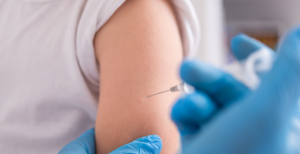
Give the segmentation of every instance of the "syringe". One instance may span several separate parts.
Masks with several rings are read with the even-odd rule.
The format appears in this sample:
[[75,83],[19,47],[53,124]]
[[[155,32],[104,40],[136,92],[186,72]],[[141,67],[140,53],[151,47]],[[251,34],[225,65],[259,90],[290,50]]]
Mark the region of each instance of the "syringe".
[[[269,52],[268,49],[264,48],[261,49],[252,53],[245,61],[241,62],[242,76],[244,78],[240,79],[240,80],[248,86],[253,89],[255,89],[258,85],[260,80],[258,76],[257,77],[257,72],[264,72],[268,71],[271,67],[273,62],[273,57],[270,50]],[[167,92],[172,92],[183,91],[187,93],[192,93],[195,89],[191,86],[183,82],[178,85],[172,87],[168,90],[157,93],[146,97],[146,98],[150,97]],[[229,68],[233,67],[233,65],[229,65],[223,68],[225,70],[234,76],[239,77],[240,75],[229,70],[233,70]]]
[[172,87],[168,90],[157,93],[146,97],[146,98],[154,96],[160,94],[167,92],[170,92],[168,91],[173,92],[182,91],[188,93],[190,93],[194,90],[193,87],[190,86],[183,82],[178,85]]

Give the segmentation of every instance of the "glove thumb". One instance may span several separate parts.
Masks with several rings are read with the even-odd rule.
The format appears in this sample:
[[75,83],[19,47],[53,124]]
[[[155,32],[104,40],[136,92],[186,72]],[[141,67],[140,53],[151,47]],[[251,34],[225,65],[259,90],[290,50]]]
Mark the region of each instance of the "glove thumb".
[[75,140],[71,142],[65,146],[60,150],[58,154],[93,154],[97,153],[95,151],[96,148],[95,143],[95,129],[93,128],[87,131]]
[[159,136],[155,135],[151,135],[149,136],[143,137],[136,140],[115,150],[109,154],[159,154],[162,148],[162,142]]

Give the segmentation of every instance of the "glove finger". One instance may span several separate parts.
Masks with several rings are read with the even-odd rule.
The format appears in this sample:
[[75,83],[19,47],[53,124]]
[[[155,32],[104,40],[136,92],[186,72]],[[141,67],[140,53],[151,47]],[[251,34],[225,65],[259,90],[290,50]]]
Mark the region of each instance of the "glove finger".
[[253,53],[254,52],[259,50],[263,48],[265,48],[273,55],[275,55],[275,53],[272,49],[260,42],[244,34],[238,34],[240,35],[236,35],[231,41],[231,49],[233,53],[237,60],[241,61],[247,59],[247,57]]
[[197,93],[187,95],[183,98],[180,98],[177,102],[172,108],[171,117],[177,126],[182,136],[193,134],[199,131],[200,127],[209,119],[216,110],[216,108],[215,104],[211,101],[209,97],[202,93],[198,92],[195,92]]
[[235,101],[240,99],[247,95],[251,91],[245,85],[238,81],[230,75],[222,71],[207,64],[196,61],[185,61],[182,65],[180,71],[181,78],[187,83],[195,87],[196,91],[202,91],[210,96],[216,102],[218,106],[226,106],[230,104]]
[[58,154],[95,154],[95,148],[96,150],[95,141],[95,132],[94,128],[87,131],[75,140],[71,142],[65,146],[60,150]]
[[149,136],[143,137],[136,140],[115,150],[110,153],[111,154],[159,154],[162,148],[162,141],[159,136],[155,135],[151,135]]

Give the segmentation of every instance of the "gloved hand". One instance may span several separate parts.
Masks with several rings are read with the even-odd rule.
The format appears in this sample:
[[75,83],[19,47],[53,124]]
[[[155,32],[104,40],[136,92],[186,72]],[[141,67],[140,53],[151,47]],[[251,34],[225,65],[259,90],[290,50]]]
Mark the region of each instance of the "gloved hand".
[[[172,117],[175,122],[179,128],[182,135],[184,136],[187,134],[193,134],[193,130],[198,131],[199,128],[210,120],[213,115],[217,114],[225,108],[232,103],[241,99],[246,96],[252,92],[249,88],[231,76],[231,75],[224,72],[206,64],[202,64],[195,61],[188,61],[182,64],[181,70],[181,74],[182,78],[192,85],[197,86],[198,82],[202,84],[207,84],[195,89],[197,90],[196,95],[194,94],[186,96],[186,98],[181,99],[175,104],[173,108]],[[242,61],[246,60],[248,56],[254,52],[259,50],[263,48],[267,49],[272,56],[274,53],[274,51],[260,42],[249,37],[243,34],[240,34],[233,38],[231,42],[231,47],[234,55],[238,61]],[[199,97],[197,99],[202,99],[204,100],[202,104],[197,104],[193,101],[185,101],[187,100],[191,100],[195,97]],[[202,124],[194,126],[186,124],[188,123],[192,123],[193,120]],[[195,116],[189,113],[192,111],[202,115]],[[183,107],[186,110],[182,110]],[[185,108],[189,108],[188,110]]]
[[[183,153],[191,154],[195,153],[216,154],[235,154],[245,153],[264,154],[268,153],[277,154],[285,154],[291,152],[286,144],[291,122],[291,118],[296,108],[300,92],[300,29],[295,29],[288,34],[278,48],[279,54],[271,70],[263,77],[260,85],[253,93],[246,87],[227,74],[206,64],[202,64],[198,62],[190,61],[183,63],[180,73],[183,80],[196,88],[196,92],[180,99],[174,106],[172,112],[172,118],[177,125],[182,135]],[[241,60],[245,52],[238,50],[247,50],[251,52],[256,49],[249,48],[245,49],[238,48],[249,45],[253,47],[260,44],[254,41],[252,45],[246,41],[246,45],[238,44],[237,50],[233,49],[239,53],[233,53]],[[242,44],[244,36],[238,36],[236,39],[242,38]],[[235,43],[240,41],[233,41]]]
[[[162,142],[159,136],[155,135],[151,135],[149,136],[143,137],[132,142],[117,149],[110,153],[111,154],[159,154],[161,150],[162,146]],[[58,154],[96,154],[95,137],[95,133],[94,128],[87,131],[75,140],[71,142],[61,149]]]

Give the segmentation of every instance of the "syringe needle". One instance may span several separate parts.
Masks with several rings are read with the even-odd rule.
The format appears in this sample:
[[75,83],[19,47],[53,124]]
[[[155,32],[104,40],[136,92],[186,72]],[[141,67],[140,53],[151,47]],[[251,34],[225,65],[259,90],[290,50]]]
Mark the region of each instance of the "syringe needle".
[[156,95],[170,91],[171,90],[165,90],[167,91],[160,92],[146,97],[146,98],[151,97],[155,95]]

